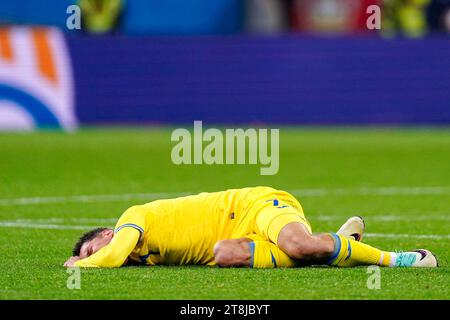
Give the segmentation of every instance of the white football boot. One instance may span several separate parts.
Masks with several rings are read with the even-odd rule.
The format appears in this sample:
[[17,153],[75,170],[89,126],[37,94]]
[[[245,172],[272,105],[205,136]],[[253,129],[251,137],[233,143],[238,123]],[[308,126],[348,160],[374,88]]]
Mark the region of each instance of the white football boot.
[[438,267],[438,261],[436,257],[433,253],[428,250],[424,249],[417,249],[410,252],[402,252],[398,253],[393,264],[394,267]]
[[363,218],[359,216],[354,216],[347,220],[336,233],[347,238],[357,241],[362,241],[363,236],[365,229],[365,224]]

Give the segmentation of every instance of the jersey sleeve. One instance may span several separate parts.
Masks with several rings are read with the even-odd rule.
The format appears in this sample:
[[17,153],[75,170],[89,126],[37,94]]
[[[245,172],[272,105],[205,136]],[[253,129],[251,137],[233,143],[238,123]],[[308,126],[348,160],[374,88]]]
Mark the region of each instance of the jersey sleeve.
[[123,265],[132,251],[143,238],[145,230],[145,215],[142,206],[135,206],[128,209],[121,217],[117,223],[114,232],[114,236],[110,243],[89,257],[75,262],[75,266],[84,267],[99,267],[110,268],[119,267]]
[[145,230],[145,210],[144,206],[134,206],[126,210],[123,214],[118,221],[115,227],[115,233],[117,233],[124,228],[131,228],[135,229],[140,232],[142,238],[144,234]]
[[122,228],[120,232],[116,232],[110,243],[89,257],[75,262],[74,265],[80,267],[93,267],[110,268],[119,267],[123,265],[129,255],[133,250],[138,242],[140,237],[140,233],[137,229],[131,228]]

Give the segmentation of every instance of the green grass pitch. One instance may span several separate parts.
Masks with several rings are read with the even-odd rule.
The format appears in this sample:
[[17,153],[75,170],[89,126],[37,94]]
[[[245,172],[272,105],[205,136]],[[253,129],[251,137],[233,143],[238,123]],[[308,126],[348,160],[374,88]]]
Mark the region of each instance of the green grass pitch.
[[[50,132],[0,135],[0,299],[448,299],[450,295],[449,267],[450,233],[450,133],[448,129],[411,128],[407,129],[367,128],[338,129],[280,128],[280,170],[276,176],[260,176],[260,165],[173,165],[171,159],[170,128],[140,129],[117,128],[113,129],[83,129],[76,133]],[[293,192],[300,200],[315,232],[336,231],[349,215],[365,216],[367,226],[365,242],[387,250],[403,250],[426,247],[437,254],[441,267],[434,269],[381,269],[381,289],[373,290],[367,288],[367,268],[340,269],[323,267],[267,270],[245,269],[226,269],[197,266],[175,267],[129,267],[111,270],[81,270],[81,290],[69,290],[66,285],[68,275],[62,264],[69,255],[75,241],[82,231],[98,225],[113,226],[114,222],[127,207],[164,196],[258,185],[267,185]]]

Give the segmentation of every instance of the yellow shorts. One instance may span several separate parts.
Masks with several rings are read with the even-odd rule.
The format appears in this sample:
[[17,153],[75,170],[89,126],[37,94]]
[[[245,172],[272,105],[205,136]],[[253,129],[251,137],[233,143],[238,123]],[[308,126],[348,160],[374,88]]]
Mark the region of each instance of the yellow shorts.
[[284,191],[276,190],[271,188],[267,188],[253,204],[251,209],[255,215],[255,223],[254,228],[255,234],[266,240],[277,244],[278,236],[281,230],[289,223],[296,222],[303,224],[311,234],[312,232],[311,225],[306,219],[300,204],[292,195]]

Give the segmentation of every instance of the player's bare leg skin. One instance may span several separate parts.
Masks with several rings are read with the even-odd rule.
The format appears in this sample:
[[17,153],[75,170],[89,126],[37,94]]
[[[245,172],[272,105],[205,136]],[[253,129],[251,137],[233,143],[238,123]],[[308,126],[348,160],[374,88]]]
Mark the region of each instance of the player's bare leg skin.
[[288,267],[298,266],[298,264],[272,242],[263,240],[258,235],[249,235],[249,237],[244,238],[223,240],[216,243],[214,249],[215,263],[221,267],[244,267],[265,268]]
[[334,233],[320,234],[313,234],[301,223],[293,222],[284,226],[278,234],[277,245],[269,241],[253,241],[247,238],[223,240],[217,243],[214,248],[215,262],[222,267],[250,267],[265,268],[316,265],[328,265],[342,267],[349,267],[361,265],[375,265],[395,267],[437,267],[436,257],[429,251],[423,249],[409,252],[399,253],[383,251],[365,244]]
[[214,247],[214,256],[216,264],[222,267],[246,267],[250,266],[251,256],[251,252],[249,248],[249,242],[252,240],[245,238],[241,238],[237,239],[232,239],[222,240],[216,243]]
[[279,248],[294,259],[303,261],[305,263],[313,263],[320,264],[325,262],[332,254],[335,246],[332,238],[326,234],[322,234],[312,235],[309,231],[302,223],[293,222],[286,225],[280,232],[277,243]]
[[[327,234],[312,235],[303,224],[294,222],[287,225],[282,229],[278,238],[278,249],[294,260],[297,260],[299,265],[305,266],[313,264],[324,264],[334,251],[334,240]],[[214,248],[215,263],[222,267],[237,267],[252,266],[252,257],[251,246],[248,245],[254,242],[247,238],[242,238],[238,239],[228,239],[217,242]],[[273,243],[266,241],[259,241],[260,244],[269,245],[276,247]]]

